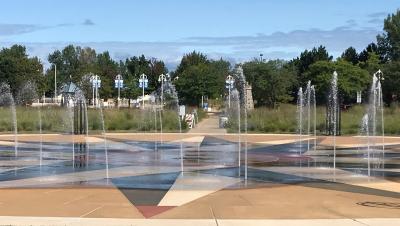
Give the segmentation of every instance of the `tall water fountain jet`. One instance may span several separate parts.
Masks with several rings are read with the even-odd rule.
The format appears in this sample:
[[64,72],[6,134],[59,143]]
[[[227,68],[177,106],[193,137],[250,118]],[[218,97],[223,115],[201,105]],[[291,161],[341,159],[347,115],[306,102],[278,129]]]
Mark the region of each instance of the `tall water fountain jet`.
[[162,148],[163,142],[163,122],[162,111],[160,111],[162,110],[158,111],[159,115],[160,129],[160,145]]
[[108,156],[107,139],[105,125],[104,121],[103,106],[103,102],[100,107],[100,112],[102,124],[102,131],[104,142],[105,159],[106,169],[106,179],[109,179],[109,163]]
[[[369,101],[367,109],[367,112],[364,116],[362,121],[361,130],[366,137],[367,141],[368,174],[370,177],[371,161],[371,151],[375,163],[376,158],[375,153],[379,151],[377,148],[376,140],[378,135],[381,135],[382,141],[381,151],[382,155],[382,166],[384,167],[385,150],[384,135],[384,105],[382,95],[382,88],[380,80],[382,77],[382,73],[380,70],[373,74],[371,87],[369,91]],[[379,167],[380,162],[378,162]],[[373,150],[370,148],[373,147]]]
[[39,125],[40,141],[40,160],[39,164],[41,168],[42,165],[43,159],[43,143],[42,126],[42,117],[40,108],[39,106],[38,115],[39,121]]
[[369,120],[372,125],[372,130],[373,142],[374,146],[376,146],[376,142],[375,141],[377,136],[381,134],[382,142],[382,147],[383,163],[384,161],[385,150],[384,137],[384,107],[382,95],[382,88],[380,79],[381,79],[383,75],[381,71],[379,69],[373,76],[373,81],[371,87],[370,93],[369,106],[368,111],[369,109],[368,115],[370,115],[370,119]]
[[177,92],[174,85],[171,83],[170,82],[169,87],[173,101],[175,104],[176,109],[178,118],[179,130],[180,138],[181,136],[180,143],[180,161],[182,176],[184,171],[183,154],[183,148],[182,133],[182,121],[181,117],[179,113],[180,109],[179,104],[179,100]]
[[3,106],[10,106],[10,109],[12,118],[14,133],[14,156],[18,158],[18,136],[17,119],[15,103],[14,98],[11,92],[10,87],[9,85],[5,83],[1,83],[0,86],[0,105]]
[[74,133],[75,129],[74,124],[74,101],[71,99],[67,105],[67,112],[69,120],[71,137],[72,149],[72,165],[74,169],[75,167],[75,140]]
[[[310,136],[311,126],[311,81],[308,81],[305,94],[306,101],[307,119],[307,135]],[[308,136],[307,143],[307,151],[311,150],[310,149],[310,140]]]
[[241,157],[241,108],[240,95],[239,91],[235,88],[230,93],[231,108],[227,108],[229,123],[236,125],[237,122],[237,124],[238,152],[238,174],[240,178]]
[[302,87],[300,87],[297,95],[298,96],[297,101],[297,127],[299,128],[297,128],[299,136],[299,155],[303,154],[302,153],[302,143],[303,125],[303,116],[304,98],[303,91]]
[[[307,151],[309,151],[311,146],[310,139],[311,136],[314,136],[314,150],[316,150],[316,107],[315,90],[315,86],[311,85],[311,81],[308,81],[305,92],[301,87],[299,88],[297,96],[298,96],[297,101],[297,132],[299,136],[299,153],[301,156],[303,147],[302,140],[303,140],[302,135],[308,135],[307,144]],[[312,133],[312,129],[314,130]],[[313,128],[310,127],[313,126]]]
[[75,92],[74,99],[74,134],[78,134],[85,135],[86,157],[86,167],[88,167],[89,163],[90,150],[89,145],[89,140],[88,142],[89,136],[88,115],[87,104],[86,99],[84,93],[81,89],[77,89]]
[[[34,101],[38,101],[39,97],[37,93],[37,88],[35,83],[30,81],[26,81],[20,88],[17,94],[16,98],[16,102],[21,106],[25,106],[32,105]],[[39,164],[40,168],[42,165],[43,153],[43,145],[42,126],[42,122],[41,109],[40,105],[38,106],[37,107],[37,115],[38,119],[37,121],[37,125],[39,132],[40,137],[39,154]]]
[[371,174],[370,165],[370,142],[369,135],[370,137],[369,130],[369,118],[368,113],[364,115],[362,119],[360,133],[361,131],[361,134],[366,136],[367,138],[367,160],[368,176],[372,175]]
[[333,137],[333,167],[335,173],[336,165],[336,137],[338,130],[338,115],[340,111],[338,100],[338,89],[337,80],[338,75],[336,71],[332,74],[332,78],[330,84],[330,88],[327,103],[327,125],[328,135],[332,135]]
[[[313,134],[314,136],[314,151],[316,147],[316,105],[315,92],[315,88],[312,84],[311,86],[311,81],[308,81],[306,89],[303,100],[305,105],[306,105],[307,114],[306,118],[307,124],[307,134],[310,138]],[[310,139],[308,139],[307,144],[307,151],[311,150],[310,149]],[[311,129],[311,125],[313,125],[314,132],[312,134]]]
[[[156,135],[158,131],[157,120],[157,99],[156,97],[156,101],[154,105],[153,105],[154,121],[154,132]],[[154,148],[156,152],[158,149],[157,140],[156,138],[154,142]]]
[[247,132],[248,128],[247,123],[247,98],[246,86],[247,84],[246,79],[241,66],[237,66],[239,67],[236,70],[236,74],[237,74],[241,89],[241,96],[242,100],[240,102],[242,103],[244,114],[244,120],[245,140],[245,154],[244,152],[245,158],[245,179],[247,182],[248,172],[248,160],[247,156],[248,148],[247,142],[248,144]]
[[313,106],[313,125],[314,135],[314,151],[316,151],[317,143],[317,137],[316,120],[316,114],[317,116],[316,109],[316,102],[315,91],[315,87],[313,84],[310,88],[311,103]]
[[[84,75],[83,75],[81,79],[78,84],[78,88],[75,93],[75,102],[78,102],[80,108],[82,108],[83,112],[83,116],[79,114],[79,118],[84,118],[83,122],[84,124],[84,128],[86,151],[86,168],[90,167],[89,166],[90,160],[90,152],[89,131],[89,126],[88,109],[88,105],[90,105],[90,101],[85,98],[95,94],[95,90],[93,85],[93,81],[92,79],[94,75],[93,73],[89,73]],[[79,133],[82,134],[81,130]],[[94,97],[93,99],[93,104],[94,102]],[[82,127],[82,125],[79,126]]]

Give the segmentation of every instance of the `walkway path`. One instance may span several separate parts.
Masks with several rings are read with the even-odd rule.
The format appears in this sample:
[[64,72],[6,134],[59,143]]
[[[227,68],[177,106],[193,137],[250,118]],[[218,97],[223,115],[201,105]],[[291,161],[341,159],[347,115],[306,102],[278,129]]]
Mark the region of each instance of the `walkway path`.
[[25,225],[42,226],[46,225],[57,226],[76,226],[80,225],[93,226],[129,226],[133,225],[140,226],[154,226],[158,225],[171,226],[179,225],[186,226],[184,225],[213,226],[232,226],[245,225],[262,226],[266,225],[273,226],[305,226],[312,225],[335,226],[383,226],[381,225],[390,226],[397,226],[400,222],[400,218],[388,218],[382,219],[383,218],[342,219],[309,219],[283,220],[279,219],[275,220],[232,220],[210,219],[127,219],[105,218],[76,218],[54,217],[19,217],[8,216],[4,217],[0,217],[0,224],[15,225]]
[[195,128],[191,129],[188,133],[194,133],[213,134],[225,134],[227,129],[219,128],[219,113],[209,113],[208,116],[209,117],[204,119],[198,124],[197,124]]

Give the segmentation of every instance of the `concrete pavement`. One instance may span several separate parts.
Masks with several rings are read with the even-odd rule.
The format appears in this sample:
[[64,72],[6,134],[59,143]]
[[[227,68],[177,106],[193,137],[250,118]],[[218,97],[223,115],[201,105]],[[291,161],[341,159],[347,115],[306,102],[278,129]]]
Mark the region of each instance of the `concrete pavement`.
[[72,218],[50,217],[20,217],[0,216],[0,225],[24,226],[28,225],[33,226],[76,226],[80,225],[91,226],[153,226],[159,225],[168,226],[174,226],[178,225],[183,226],[243,226],[267,226],[265,225],[272,226],[396,226],[400,225],[400,218],[392,218],[388,219],[376,218],[346,219],[320,219],[298,220],[281,220],[277,219],[269,220],[237,220],[205,219],[129,219],[107,218]]

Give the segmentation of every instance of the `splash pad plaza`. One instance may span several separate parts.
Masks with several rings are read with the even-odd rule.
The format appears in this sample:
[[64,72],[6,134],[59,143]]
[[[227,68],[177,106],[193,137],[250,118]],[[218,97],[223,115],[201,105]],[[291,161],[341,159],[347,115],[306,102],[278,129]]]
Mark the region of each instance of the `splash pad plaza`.
[[[101,119],[101,132],[92,133],[89,129],[86,99],[79,90],[65,103],[65,133],[42,133],[43,117],[39,107],[32,111],[32,117],[38,117],[39,132],[35,134],[18,134],[18,115],[15,109],[14,98],[7,87],[3,85],[1,97],[3,107],[10,110],[10,120],[14,126],[14,134],[0,134],[0,224],[25,225],[261,225],[399,225],[400,207],[400,137],[384,136],[382,93],[378,73],[374,75],[370,93],[370,100],[361,124],[359,136],[340,136],[340,102],[337,89],[337,73],[333,73],[327,108],[327,135],[317,136],[315,123],[315,91],[311,83],[298,93],[298,134],[247,134],[247,121],[246,96],[236,89],[230,90],[229,106],[222,114],[239,126],[237,132],[229,133],[219,126],[220,112],[211,113],[187,132],[183,132],[179,122],[176,133],[162,132],[163,119],[160,112],[168,108],[178,112],[178,99],[173,85],[167,82],[157,99],[164,103],[164,92],[171,94],[169,102],[161,105],[156,103],[147,110],[143,109],[142,116],[149,115],[156,130],[137,133],[112,133],[105,130],[103,109],[101,105],[94,108]],[[238,82],[245,84],[245,77],[239,67]],[[25,90],[33,90],[31,83]]]

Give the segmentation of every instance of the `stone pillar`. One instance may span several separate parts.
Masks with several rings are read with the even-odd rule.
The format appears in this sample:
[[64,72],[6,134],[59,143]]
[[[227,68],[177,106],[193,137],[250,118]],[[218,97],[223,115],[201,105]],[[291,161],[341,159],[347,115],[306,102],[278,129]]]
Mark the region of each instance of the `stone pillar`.
[[245,89],[246,93],[246,106],[247,110],[253,110],[254,108],[254,104],[252,94],[252,86],[250,84],[246,83]]

